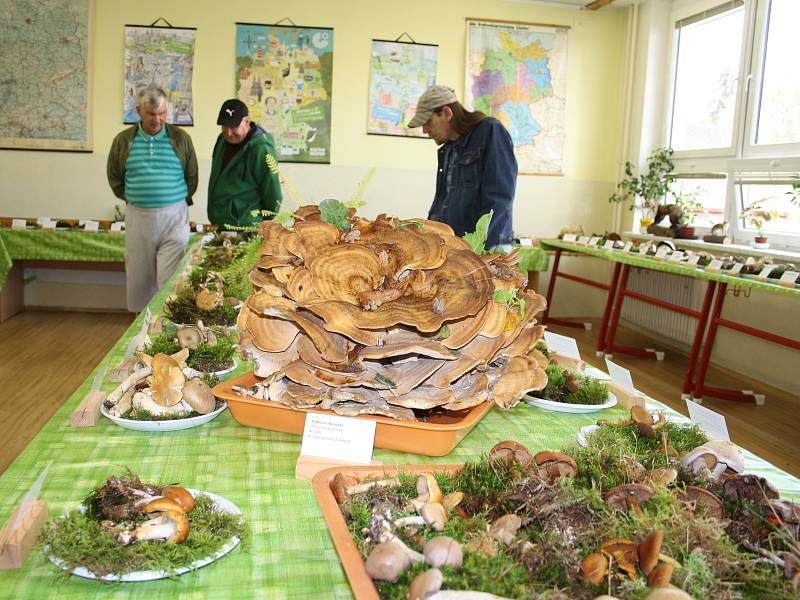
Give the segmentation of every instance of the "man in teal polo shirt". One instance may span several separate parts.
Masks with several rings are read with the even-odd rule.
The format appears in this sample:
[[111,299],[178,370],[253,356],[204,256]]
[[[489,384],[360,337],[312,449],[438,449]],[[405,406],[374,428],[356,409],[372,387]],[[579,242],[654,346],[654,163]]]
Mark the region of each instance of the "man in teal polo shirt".
[[126,202],[126,247],[127,301],[128,311],[140,312],[175,271],[186,249],[189,235],[188,207],[198,184],[198,169],[196,156],[190,136],[177,127],[165,123],[167,114],[167,95],[161,88],[146,88],[139,93],[137,107],[140,123],[119,133],[113,141],[107,163],[107,177],[113,193]]
[[280,210],[282,196],[273,137],[250,119],[247,106],[238,99],[229,99],[222,104],[216,123],[222,127],[213,151],[208,193],[207,213],[210,222],[222,228],[233,226],[255,226],[265,218],[270,218]]

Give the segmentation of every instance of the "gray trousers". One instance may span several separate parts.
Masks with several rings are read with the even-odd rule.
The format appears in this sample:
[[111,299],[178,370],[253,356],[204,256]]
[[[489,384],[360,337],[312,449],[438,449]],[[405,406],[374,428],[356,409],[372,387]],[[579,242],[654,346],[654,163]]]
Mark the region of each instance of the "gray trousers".
[[184,200],[165,207],[153,208],[144,208],[130,204],[126,204],[125,230],[125,256],[127,287],[127,309],[132,312],[141,312],[156,293],[166,282],[175,271],[185,252],[189,237],[188,206]]

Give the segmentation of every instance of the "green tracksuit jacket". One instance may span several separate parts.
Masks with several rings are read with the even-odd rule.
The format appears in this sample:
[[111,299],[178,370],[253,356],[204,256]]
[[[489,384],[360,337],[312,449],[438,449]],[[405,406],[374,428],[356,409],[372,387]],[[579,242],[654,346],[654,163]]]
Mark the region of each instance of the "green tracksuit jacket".
[[263,211],[279,212],[282,197],[273,137],[256,125],[256,131],[247,143],[228,163],[223,170],[221,166],[226,141],[220,133],[213,151],[211,171],[208,190],[207,214],[210,222],[223,228],[227,226],[250,226],[255,225],[264,219]]

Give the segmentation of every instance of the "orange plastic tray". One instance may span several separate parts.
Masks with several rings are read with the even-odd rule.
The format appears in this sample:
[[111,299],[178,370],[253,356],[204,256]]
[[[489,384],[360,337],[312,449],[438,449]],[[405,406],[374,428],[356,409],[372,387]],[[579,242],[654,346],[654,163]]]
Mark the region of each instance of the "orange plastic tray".
[[352,477],[357,480],[370,479],[383,479],[394,477],[400,472],[411,474],[442,472],[454,473],[464,467],[460,464],[450,465],[405,465],[394,467],[355,467],[351,468],[333,467],[319,472],[312,478],[312,486],[317,499],[356,600],[380,600],[379,594],[365,568],[363,559],[349,532],[346,522],[331,489],[331,484],[336,474],[341,472],[345,477]]
[[[372,415],[362,415],[355,418],[377,421],[374,447],[432,456],[443,456],[449,454],[493,407],[494,403],[484,402],[468,410],[434,417],[427,421],[400,421],[387,417]],[[226,401],[235,420],[242,425],[302,435],[304,430],[305,412],[332,413],[332,411],[320,409],[302,409],[294,410],[282,404],[241,396],[233,392],[232,385],[251,386],[259,379],[252,373],[247,373],[216,385],[212,391],[216,397]]]

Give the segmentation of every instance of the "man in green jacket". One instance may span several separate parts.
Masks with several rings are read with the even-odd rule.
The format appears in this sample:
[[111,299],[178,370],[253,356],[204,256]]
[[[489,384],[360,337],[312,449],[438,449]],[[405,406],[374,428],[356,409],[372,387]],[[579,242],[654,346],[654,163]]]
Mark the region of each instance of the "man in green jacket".
[[114,138],[107,161],[107,178],[114,195],[126,202],[125,226],[126,230],[125,253],[128,310],[135,312],[143,310],[158,289],[163,286],[176,269],[185,252],[189,236],[188,206],[198,186],[198,165],[190,136],[177,127],[166,123],[168,96],[161,88],[147,87],[138,96],[137,111],[141,120],[138,124],[124,130]]
[[279,211],[282,198],[278,166],[275,154],[273,137],[250,120],[249,112],[245,104],[237,99],[229,99],[222,104],[216,123],[222,127],[213,151],[208,193],[207,213],[210,222],[222,228],[249,226],[256,225],[265,218],[270,218]]

